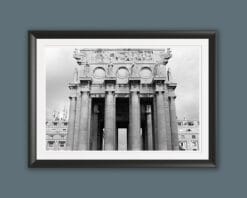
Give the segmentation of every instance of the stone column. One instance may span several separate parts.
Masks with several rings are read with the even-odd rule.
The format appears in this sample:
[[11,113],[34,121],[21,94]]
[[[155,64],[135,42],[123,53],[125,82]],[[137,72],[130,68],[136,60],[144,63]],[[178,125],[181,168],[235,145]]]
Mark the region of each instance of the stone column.
[[104,150],[115,150],[116,144],[115,146],[116,124],[115,125],[116,117],[116,105],[114,93],[112,91],[108,91],[106,92],[105,101],[105,106],[104,131]]
[[90,113],[91,113],[89,110],[89,92],[87,91],[83,91],[82,94],[81,99],[81,103],[80,120],[80,127],[78,141],[78,150],[89,150],[89,122],[88,118]]
[[74,135],[75,123],[76,107],[76,97],[71,97],[68,99],[70,99],[69,116],[68,125],[68,129],[66,145],[66,149],[68,150],[72,150],[73,148],[73,141]]
[[165,105],[165,115],[166,125],[167,141],[167,148],[168,150],[172,150],[171,132],[170,119],[170,110],[169,103],[168,92],[167,90],[164,94],[164,98],[165,102],[164,107]]
[[73,150],[78,150],[78,141],[80,126],[80,119],[81,103],[81,93],[79,93],[81,92],[77,93],[76,104],[75,122],[74,130],[73,145]]
[[167,150],[167,139],[166,122],[165,116],[164,99],[164,92],[160,91],[159,90],[156,94],[156,100],[157,122],[157,134],[156,132],[157,138],[157,149],[160,150]]
[[54,144],[55,144],[55,150],[58,151],[59,149],[59,140],[56,140]]
[[114,95],[115,90],[116,78],[114,77],[109,77],[105,79],[105,105],[104,124],[104,133],[103,135],[104,137],[103,142],[104,140],[103,146],[104,144],[104,150],[116,150],[116,104],[115,93]]
[[93,150],[97,150],[98,140],[98,133],[99,129],[98,122],[98,116],[99,112],[98,105],[96,104],[94,104],[92,114],[92,119],[91,128],[92,126],[91,135],[91,149]]
[[176,112],[175,99],[176,97],[175,96],[171,96],[170,99],[170,115],[171,131],[172,147],[173,150],[179,150],[178,132],[177,121]]
[[89,98],[88,103],[89,103],[88,107],[89,105],[88,113],[89,111],[88,118],[88,150],[91,150],[90,143],[91,136],[91,132],[92,126],[91,125],[92,121],[91,123],[92,119],[92,98],[89,92]]
[[141,122],[140,113],[141,115],[140,108],[140,99],[138,94],[137,91],[133,91],[130,93],[129,110],[129,122],[128,141],[128,150],[141,150],[141,143],[140,126],[140,120]]
[[157,141],[158,143],[157,138],[157,130],[158,132],[157,127],[157,110],[156,106],[157,108],[156,102],[155,95],[153,99],[152,113],[153,127],[153,132],[152,130],[153,138],[153,146],[154,150],[158,150],[158,146]]
[[153,150],[153,137],[152,132],[153,128],[152,123],[152,116],[151,107],[152,106],[148,105],[146,107],[146,119],[147,131],[146,129],[147,137],[146,135],[147,139],[147,150]]

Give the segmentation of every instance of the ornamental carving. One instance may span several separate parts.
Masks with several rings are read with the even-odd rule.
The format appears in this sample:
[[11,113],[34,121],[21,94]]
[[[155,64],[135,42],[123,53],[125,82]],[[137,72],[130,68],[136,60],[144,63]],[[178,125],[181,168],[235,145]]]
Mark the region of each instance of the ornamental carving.
[[79,65],[85,64],[100,63],[105,63],[109,64],[118,63],[160,63],[165,65],[167,64],[169,59],[172,57],[170,48],[166,49],[105,49],[101,48],[103,49],[75,49],[74,53],[74,57]]
[[134,64],[132,64],[131,69],[131,76],[134,77],[138,77],[139,75],[139,66]]

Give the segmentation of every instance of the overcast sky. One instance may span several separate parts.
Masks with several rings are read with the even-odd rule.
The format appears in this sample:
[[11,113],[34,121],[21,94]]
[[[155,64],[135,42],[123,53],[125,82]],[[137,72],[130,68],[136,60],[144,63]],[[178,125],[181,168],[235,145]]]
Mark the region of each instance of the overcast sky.
[[[172,70],[172,76],[174,80],[177,84],[176,93],[177,96],[176,101],[177,115],[178,119],[182,119],[185,117],[187,119],[195,119],[199,120],[199,80],[200,48],[197,46],[166,46],[171,48],[172,53],[172,57],[167,65]],[[47,47],[45,55],[46,73],[46,98],[47,114],[50,114],[54,110],[58,111],[62,111],[64,108],[68,109],[69,105],[69,101],[68,97],[69,95],[68,82],[73,81],[73,74],[74,68],[78,66],[76,62],[73,58],[73,52],[76,47],[68,46],[61,46],[57,47]]]

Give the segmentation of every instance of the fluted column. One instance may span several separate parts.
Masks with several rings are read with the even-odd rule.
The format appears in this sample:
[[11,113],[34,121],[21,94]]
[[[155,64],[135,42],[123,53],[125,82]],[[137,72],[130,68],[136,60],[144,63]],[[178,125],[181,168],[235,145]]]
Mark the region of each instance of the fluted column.
[[128,141],[128,150],[141,150],[141,143],[140,126],[140,120],[141,122],[140,116],[141,112],[140,111],[140,99],[138,94],[137,91],[133,91],[130,93],[129,110],[129,122]]
[[160,150],[167,150],[167,140],[166,123],[165,117],[164,98],[164,94],[162,91],[158,91],[156,94],[156,100],[157,122],[157,134],[156,132],[157,138],[157,149]]
[[75,123],[76,107],[76,97],[71,97],[68,99],[70,99],[69,116],[68,125],[68,129],[66,145],[66,149],[68,150],[72,150],[73,148],[73,141],[74,135]]
[[170,115],[171,131],[172,147],[173,150],[179,150],[178,133],[177,120],[176,113],[175,98],[176,98],[175,96],[171,96],[170,99]]
[[115,150],[116,144],[115,146],[115,142],[116,136],[115,138],[116,132],[116,106],[115,97],[113,91],[107,91],[106,93],[105,100],[105,104],[104,127],[104,150]]
[[151,107],[152,106],[148,105],[146,107],[146,117],[147,131],[146,129],[147,135],[147,150],[153,150],[153,136],[152,132],[153,128],[152,121],[152,116]]
[[81,101],[80,123],[80,127],[78,141],[78,150],[89,150],[89,120],[88,118],[90,113],[91,113],[89,110],[89,93],[88,91],[84,91],[82,92]]

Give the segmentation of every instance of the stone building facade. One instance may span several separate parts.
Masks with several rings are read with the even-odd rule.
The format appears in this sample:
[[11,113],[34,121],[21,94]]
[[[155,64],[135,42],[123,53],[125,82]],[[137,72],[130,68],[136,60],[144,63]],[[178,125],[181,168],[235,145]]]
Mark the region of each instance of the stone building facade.
[[185,150],[198,151],[199,149],[199,139],[200,135],[199,131],[199,121],[195,120],[189,120],[183,119],[185,120],[178,120],[178,126],[179,144],[179,150]]
[[54,118],[52,119],[48,119],[46,122],[46,150],[66,150],[67,133],[68,125],[68,121],[65,119]]
[[174,91],[177,85],[171,78],[171,72],[166,67],[170,58],[172,57],[170,49],[76,49],[74,53],[74,57],[79,66],[75,69],[73,82],[69,83],[70,95],[70,105],[68,125],[67,145],[66,146],[67,150],[179,150],[177,121],[176,118],[175,95]]
[[[67,143],[67,135],[68,121],[65,119],[54,118],[52,119],[48,119],[46,123],[46,149],[49,150],[65,150]],[[199,149],[199,139],[200,135],[199,130],[199,121],[195,120],[187,120],[183,119],[185,120],[178,120],[177,122],[178,128],[179,150],[184,151],[188,150],[191,151],[198,151]],[[118,150],[127,150],[127,137],[126,130],[122,129],[120,129],[118,133]]]

